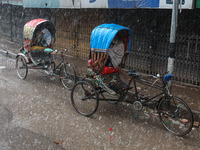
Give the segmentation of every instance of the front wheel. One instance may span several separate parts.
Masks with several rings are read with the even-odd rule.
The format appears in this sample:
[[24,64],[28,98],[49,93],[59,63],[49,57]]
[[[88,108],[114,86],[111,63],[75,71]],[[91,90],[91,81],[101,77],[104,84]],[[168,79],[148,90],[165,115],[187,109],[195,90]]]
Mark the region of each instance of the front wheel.
[[174,134],[181,136],[188,134],[191,130],[193,126],[193,115],[189,107],[184,101],[179,98],[175,97],[163,97],[160,102],[158,106],[158,111],[160,119],[163,125],[166,129]]
[[27,76],[28,72],[28,67],[26,61],[24,57],[20,55],[20,56],[17,57],[16,62],[16,68],[17,74],[19,77],[20,78],[24,80]]
[[76,83],[71,92],[71,101],[73,106],[78,113],[87,117],[88,117],[94,114],[96,111],[98,107],[99,103],[98,95],[95,89],[89,82],[84,81],[80,81]]
[[66,64],[65,64],[61,73],[61,77],[59,78],[61,78],[61,82],[64,87],[69,90],[71,90],[76,82],[76,74],[74,69],[72,65],[68,63]]

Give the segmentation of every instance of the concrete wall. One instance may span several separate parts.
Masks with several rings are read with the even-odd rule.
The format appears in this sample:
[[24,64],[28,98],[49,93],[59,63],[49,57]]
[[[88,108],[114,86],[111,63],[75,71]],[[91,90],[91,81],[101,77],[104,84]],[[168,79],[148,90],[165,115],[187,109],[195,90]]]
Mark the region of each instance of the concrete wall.
[[49,9],[38,9],[40,8],[28,9],[24,8],[21,6],[4,4],[0,4],[0,36],[4,36],[6,38],[11,40],[12,41],[23,44],[23,27],[25,23],[33,19],[38,18],[42,18],[51,19],[51,10]]

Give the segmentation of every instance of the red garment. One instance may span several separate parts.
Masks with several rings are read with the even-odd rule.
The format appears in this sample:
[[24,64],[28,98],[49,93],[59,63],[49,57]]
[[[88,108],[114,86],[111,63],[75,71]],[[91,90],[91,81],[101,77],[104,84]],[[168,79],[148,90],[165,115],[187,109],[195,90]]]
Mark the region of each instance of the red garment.
[[103,68],[102,75],[104,75],[112,73],[120,73],[120,68],[115,69],[112,65],[112,67],[108,67],[106,66]]
[[[110,67],[106,66],[105,65],[101,74],[102,75],[110,74],[111,73],[120,73],[120,69],[119,66],[116,70],[113,66]],[[92,62],[91,58],[88,62],[88,66],[91,66],[92,64]]]

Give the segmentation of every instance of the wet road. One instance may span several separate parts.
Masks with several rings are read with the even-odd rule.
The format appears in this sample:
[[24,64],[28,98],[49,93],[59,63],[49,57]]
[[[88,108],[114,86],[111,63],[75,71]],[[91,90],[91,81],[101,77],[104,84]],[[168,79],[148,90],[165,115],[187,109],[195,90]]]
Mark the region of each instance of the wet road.
[[[12,126],[16,131],[21,132],[23,136],[33,133],[37,135],[48,139],[53,142],[54,140],[60,141],[62,147],[66,149],[99,149],[120,150],[125,149],[130,150],[134,149],[141,150],[149,150],[184,149],[193,150],[200,149],[200,130],[194,129],[187,136],[181,137],[176,136],[168,132],[160,123],[158,117],[154,114],[152,110],[145,108],[139,113],[139,117],[135,118],[132,106],[124,103],[115,105],[104,102],[100,102],[100,105],[96,113],[90,118],[79,115],[74,109],[70,101],[70,92],[64,89],[59,81],[60,80],[53,76],[46,77],[44,73],[37,70],[29,70],[28,77],[24,80],[19,79],[15,71],[15,61],[7,58],[0,55],[0,104],[12,113],[12,117],[8,118],[9,125],[6,122],[5,126]],[[30,132],[25,133],[18,129],[24,129],[25,130]],[[6,139],[12,139],[13,136],[9,137],[8,133]],[[2,143],[5,138],[1,138],[0,143]],[[36,149],[46,149],[44,148],[40,147]],[[44,144],[39,142],[37,145]],[[44,143],[47,145],[50,143],[46,142]],[[6,130],[3,131],[6,135]]]

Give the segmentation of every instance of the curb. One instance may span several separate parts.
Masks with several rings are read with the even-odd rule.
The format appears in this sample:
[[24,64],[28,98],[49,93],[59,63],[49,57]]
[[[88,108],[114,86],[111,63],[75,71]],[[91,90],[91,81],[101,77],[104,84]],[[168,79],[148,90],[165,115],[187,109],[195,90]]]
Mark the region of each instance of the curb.
[[17,54],[16,56],[16,54],[11,52],[8,50],[4,50],[0,49],[0,54],[2,54],[6,56],[6,57],[10,57],[11,58],[16,59]]

